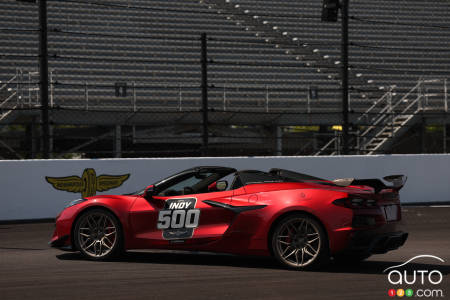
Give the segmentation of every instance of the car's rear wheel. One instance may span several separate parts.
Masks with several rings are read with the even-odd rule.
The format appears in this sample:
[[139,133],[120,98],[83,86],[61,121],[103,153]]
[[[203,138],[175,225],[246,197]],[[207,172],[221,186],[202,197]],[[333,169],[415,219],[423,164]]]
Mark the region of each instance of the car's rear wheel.
[[73,233],[75,246],[86,258],[94,260],[104,260],[113,258],[122,252],[123,243],[122,232],[118,219],[111,213],[102,209],[93,209],[85,212],[79,217],[74,227]]
[[329,261],[329,253],[327,236],[322,226],[318,221],[306,214],[298,213],[286,217],[279,221],[275,227],[271,237],[272,252],[276,259],[286,267],[298,269],[313,269],[323,265]]

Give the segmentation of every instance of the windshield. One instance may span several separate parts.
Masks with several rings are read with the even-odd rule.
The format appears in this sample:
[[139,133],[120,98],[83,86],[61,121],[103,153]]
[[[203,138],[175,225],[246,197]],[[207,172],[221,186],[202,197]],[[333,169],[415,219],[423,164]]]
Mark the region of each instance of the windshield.
[[[236,170],[232,168],[220,167],[195,167],[175,174],[157,182],[158,183],[153,184],[156,196],[171,196],[204,193],[208,192],[208,186],[218,180],[234,173]],[[143,195],[146,189],[143,189],[136,192],[127,195]]]
[[157,196],[170,196],[192,194],[199,193],[207,191],[207,186],[210,182],[214,182],[215,178],[217,178],[219,174],[208,172],[202,173],[189,173],[183,176],[181,176],[169,184],[165,184],[158,188]]

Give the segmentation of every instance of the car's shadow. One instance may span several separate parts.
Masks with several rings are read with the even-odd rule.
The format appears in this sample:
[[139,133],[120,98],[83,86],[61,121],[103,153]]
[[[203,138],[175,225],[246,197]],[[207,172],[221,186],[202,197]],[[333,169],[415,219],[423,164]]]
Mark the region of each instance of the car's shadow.
[[[277,269],[282,270],[285,269],[273,259],[269,257],[254,257],[219,254],[179,252],[142,252],[130,251],[114,261],[120,262],[177,265],[193,265],[224,266],[242,268]],[[402,264],[404,262],[394,261],[377,261],[369,259],[358,263],[347,263],[331,261],[331,263],[313,272],[343,273],[366,274],[383,274],[383,270],[390,267]],[[415,263],[410,263],[400,269],[405,270],[407,274],[411,274],[416,270],[438,270],[445,275],[450,274],[450,266],[446,265]],[[59,260],[86,260],[79,252],[61,254],[56,256]]]

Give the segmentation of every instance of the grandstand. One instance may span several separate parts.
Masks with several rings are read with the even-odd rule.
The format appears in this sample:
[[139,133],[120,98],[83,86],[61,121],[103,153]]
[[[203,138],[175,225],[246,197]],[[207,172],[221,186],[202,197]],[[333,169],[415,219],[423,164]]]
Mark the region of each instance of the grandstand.
[[[83,135],[88,141],[97,142],[97,136],[108,136],[113,125],[131,126],[130,134],[142,144],[139,149],[160,144],[170,148],[176,143],[189,145],[193,153],[200,142],[198,127],[201,121],[200,33],[208,34],[208,72],[211,130],[219,155],[240,153],[255,154],[280,153],[276,140],[291,135],[285,126],[320,125],[320,133],[298,136],[284,142],[283,154],[337,154],[338,137],[330,140],[327,127],[341,123],[340,64],[340,25],[320,22],[321,0],[292,1],[238,0],[165,1],[149,0],[64,0],[48,1],[49,53],[49,67],[51,71],[50,102],[54,124],[64,125],[103,126],[101,130],[64,130],[63,135]],[[450,3],[444,0],[418,1],[378,1],[350,1],[350,120],[360,133],[353,141],[360,153],[392,152],[393,143],[424,118],[423,112],[446,113],[446,79],[450,79]],[[0,109],[0,124],[37,122],[39,108],[37,82],[38,17],[36,5],[10,0],[1,2],[0,35],[4,42],[0,46]],[[447,122],[439,113],[425,116],[431,122]],[[249,145],[244,152],[235,152],[244,143]],[[126,87],[126,93],[118,92],[118,87]],[[266,150],[258,152],[262,145],[266,145]]]

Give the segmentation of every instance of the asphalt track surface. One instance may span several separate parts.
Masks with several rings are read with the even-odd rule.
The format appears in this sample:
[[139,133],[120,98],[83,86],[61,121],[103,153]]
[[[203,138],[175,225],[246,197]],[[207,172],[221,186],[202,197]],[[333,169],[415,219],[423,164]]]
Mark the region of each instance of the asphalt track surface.
[[98,262],[86,261],[77,253],[68,253],[49,248],[47,244],[53,229],[53,224],[10,224],[0,225],[0,299],[234,299],[390,299],[386,292],[391,288],[406,288],[406,286],[393,286],[388,282],[386,274],[382,273],[385,268],[400,264],[417,255],[430,254],[441,257],[445,263],[427,258],[421,258],[408,264],[408,272],[419,269],[439,269],[444,275],[444,280],[437,287],[443,290],[444,298],[431,299],[450,299],[450,207],[405,207],[403,222],[405,228],[411,236],[403,248],[383,255],[376,255],[357,265],[345,265],[334,263],[319,271],[302,272],[282,269],[273,259],[265,258],[179,252],[131,251],[121,260],[109,262]]

